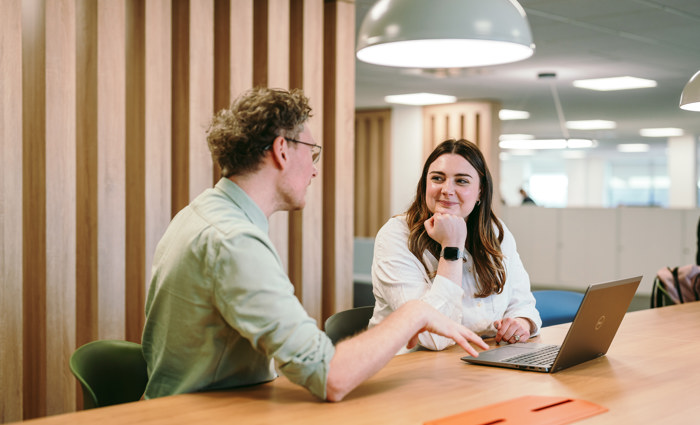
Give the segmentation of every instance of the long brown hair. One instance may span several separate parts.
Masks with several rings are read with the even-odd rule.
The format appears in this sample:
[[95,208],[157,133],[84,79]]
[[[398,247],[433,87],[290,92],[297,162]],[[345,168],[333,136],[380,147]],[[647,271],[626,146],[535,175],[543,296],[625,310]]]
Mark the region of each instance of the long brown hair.
[[[420,260],[428,272],[428,268],[422,257],[426,249],[438,259],[442,247],[427,234],[423,223],[433,215],[428,209],[426,199],[427,176],[430,165],[439,157],[445,154],[456,154],[465,158],[478,172],[480,184],[480,200],[466,219],[468,235],[464,247],[472,256],[477,277],[477,297],[486,297],[492,294],[502,292],[506,277],[503,256],[500,246],[503,239],[503,227],[492,210],[493,186],[492,178],[483,156],[478,147],[473,143],[463,139],[457,140],[451,139],[443,142],[435,148],[426,161],[417,187],[415,199],[406,212],[406,218],[409,229],[408,248]],[[498,230],[498,235],[495,234],[494,225]]]

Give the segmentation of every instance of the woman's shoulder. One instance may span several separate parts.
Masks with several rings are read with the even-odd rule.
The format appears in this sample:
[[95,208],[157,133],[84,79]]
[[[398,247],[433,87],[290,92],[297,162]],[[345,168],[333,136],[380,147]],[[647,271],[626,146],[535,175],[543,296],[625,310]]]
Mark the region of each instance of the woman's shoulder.
[[377,235],[378,238],[382,234],[393,234],[398,233],[407,235],[409,231],[405,213],[391,217],[380,229]]
[[407,224],[405,215],[399,215],[391,218],[381,227],[376,236],[375,241],[375,250],[391,247],[393,248],[405,246],[410,232]]

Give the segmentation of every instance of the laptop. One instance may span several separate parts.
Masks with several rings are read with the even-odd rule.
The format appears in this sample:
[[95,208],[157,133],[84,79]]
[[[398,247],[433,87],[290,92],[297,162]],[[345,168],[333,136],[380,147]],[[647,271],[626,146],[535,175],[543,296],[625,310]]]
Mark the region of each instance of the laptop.
[[615,335],[641,281],[641,276],[614,281],[589,285],[575,317],[561,346],[538,343],[519,343],[501,346],[479,353],[479,357],[465,356],[460,359],[472,364],[501,367],[540,372],[553,373],[605,355]]

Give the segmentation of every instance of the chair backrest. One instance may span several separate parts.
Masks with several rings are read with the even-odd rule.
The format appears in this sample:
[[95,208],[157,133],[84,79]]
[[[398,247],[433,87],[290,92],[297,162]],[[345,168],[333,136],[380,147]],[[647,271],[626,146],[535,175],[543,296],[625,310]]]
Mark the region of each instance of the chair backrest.
[[83,391],[84,408],[89,409],[140,400],[144,392],[148,379],[146,362],[143,356],[141,345],[136,343],[118,340],[98,340],[86,344],[80,347],[70,356],[70,370],[80,383]]
[[374,305],[354,308],[336,313],[328,318],[325,323],[324,328],[326,333],[334,344],[347,337],[352,336],[366,329],[373,314]]
[[532,292],[536,300],[536,307],[540,314],[543,327],[564,323],[572,322],[579,308],[585,294],[579,292],[563,290],[540,290]]

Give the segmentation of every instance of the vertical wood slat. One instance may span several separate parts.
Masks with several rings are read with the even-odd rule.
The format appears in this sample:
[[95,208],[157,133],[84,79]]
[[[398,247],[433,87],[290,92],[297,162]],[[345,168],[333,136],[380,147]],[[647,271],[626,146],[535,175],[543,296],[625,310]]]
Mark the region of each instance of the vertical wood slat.
[[[172,26],[171,22],[172,12],[171,0],[149,0],[145,5],[145,101],[144,135],[145,141],[145,161],[144,190],[145,202],[144,232],[145,256],[143,273],[145,285],[138,292],[144,297],[150,280],[152,261],[156,246],[170,222],[172,199],[172,121],[171,109],[172,101]],[[137,328],[139,342],[145,320],[144,313],[145,301],[133,300],[139,310],[140,323]]]
[[214,111],[214,0],[191,0],[190,11],[190,29],[189,86],[190,92],[189,101],[190,118],[189,133],[189,158],[190,164],[189,195],[188,201],[192,200],[204,190],[213,186],[213,166],[206,139],[205,133]]
[[23,363],[23,305],[22,301],[23,277],[22,263],[23,259],[22,219],[23,203],[23,179],[22,144],[23,137],[22,128],[22,1],[18,0],[0,1],[0,152],[0,226],[0,383],[0,423],[22,420],[23,415],[23,381],[22,377]]
[[352,118],[354,114],[354,73],[355,3],[338,0],[325,2],[324,13],[324,131],[324,146],[323,183],[324,187],[323,272],[323,319],[340,310],[349,309],[352,305],[352,296],[353,200],[350,195],[354,193],[353,187],[354,145],[354,130]]
[[172,123],[173,145],[172,158],[173,174],[172,211],[173,215],[185,206],[205,189],[211,187],[213,182],[213,166],[206,142],[205,131],[212,116],[214,105],[213,89],[214,85],[214,0],[181,0],[173,2],[173,75],[172,86],[173,100]]
[[170,219],[171,190],[170,177],[171,154],[169,141],[171,137],[170,112],[171,97],[170,0],[154,0],[147,2],[127,0],[127,110],[126,181],[127,185],[126,212],[127,219],[126,238],[126,299],[126,340],[140,342],[144,320],[145,291],[150,278],[150,265],[155,247]]
[[76,15],[78,21],[76,35],[76,80],[81,82],[76,87],[76,135],[76,238],[79,242],[76,248],[76,345],[81,345],[97,338],[98,309],[97,296],[98,289],[97,258],[97,187],[95,183],[97,176],[97,98],[95,94],[97,90],[97,65],[96,61],[97,51],[97,3],[89,0],[79,0],[77,4]]
[[46,243],[45,239],[46,227],[46,183],[44,175],[46,161],[45,152],[46,137],[45,74],[45,44],[46,40],[45,23],[46,11],[44,2],[36,0],[22,2],[22,65],[23,185],[23,291],[24,357],[23,361],[24,383],[24,417],[33,417],[46,415],[46,275]]
[[356,226],[354,236],[373,237],[389,217],[390,212],[390,167],[386,164],[390,164],[391,126],[391,109],[378,109],[376,110],[358,110],[355,114],[356,132],[355,137],[356,151],[355,166],[355,220]]
[[228,64],[230,83],[228,91],[229,95],[228,104],[238,96],[253,85],[253,0],[231,0],[229,19],[230,31],[230,59]]
[[126,24],[127,28],[126,55],[126,163],[126,198],[125,202],[126,216],[125,254],[126,258],[126,298],[131,301],[126,304],[125,339],[136,342],[140,342],[140,325],[143,321],[143,308],[138,308],[145,300],[141,290],[145,285],[145,226],[144,220],[145,216],[145,117],[145,85],[146,60],[145,53],[145,4],[137,0],[126,0]]
[[[275,88],[289,88],[290,68],[289,40],[290,34],[290,6],[288,0],[260,0],[254,2],[254,67],[253,72],[254,84]],[[286,270],[289,271],[289,212],[281,211],[270,216],[270,237],[278,252]]]
[[98,338],[103,339],[125,339],[125,194],[126,186],[125,173],[126,109],[125,62],[125,2],[99,1],[97,7],[97,93],[97,156],[98,236]]
[[76,317],[76,235],[74,229],[76,221],[76,90],[75,70],[76,64],[76,6],[74,0],[61,0],[46,3],[46,132],[49,137],[46,144],[46,154],[47,158],[45,174],[47,192],[46,207],[46,268],[47,272],[46,291],[46,316],[48,332],[46,336],[47,402],[46,414],[57,414],[72,410],[76,402],[76,382],[66,366],[76,345],[75,329]]
[[[322,255],[323,187],[322,182],[323,176],[320,172],[306,191],[306,205],[303,210],[290,213],[289,228],[289,276],[295,287],[296,292],[310,316],[317,320],[318,325],[322,324]],[[290,86],[302,88],[309,99],[314,114],[307,124],[317,143],[322,144],[324,112],[323,101],[323,0],[292,0],[290,7]],[[323,154],[316,166],[320,171],[323,161]]]
[[369,137],[369,120],[361,111],[357,111],[355,118],[355,163],[354,174],[355,178],[354,193],[355,206],[354,219],[354,236],[366,236],[369,232],[366,213],[370,208],[368,200],[368,193],[366,189],[368,185],[368,174],[369,162],[368,145],[367,141]]

